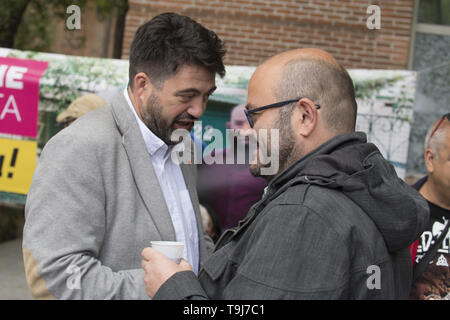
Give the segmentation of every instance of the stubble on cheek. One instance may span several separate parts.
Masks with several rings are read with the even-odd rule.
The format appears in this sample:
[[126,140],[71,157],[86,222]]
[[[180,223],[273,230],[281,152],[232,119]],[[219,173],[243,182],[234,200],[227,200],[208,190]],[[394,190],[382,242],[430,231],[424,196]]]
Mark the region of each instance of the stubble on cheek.
[[171,135],[174,130],[173,125],[175,124],[165,119],[162,113],[162,106],[157,96],[151,95],[148,102],[142,113],[142,115],[145,125],[158,137],[165,143],[168,145],[172,145],[178,143],[171,141]]

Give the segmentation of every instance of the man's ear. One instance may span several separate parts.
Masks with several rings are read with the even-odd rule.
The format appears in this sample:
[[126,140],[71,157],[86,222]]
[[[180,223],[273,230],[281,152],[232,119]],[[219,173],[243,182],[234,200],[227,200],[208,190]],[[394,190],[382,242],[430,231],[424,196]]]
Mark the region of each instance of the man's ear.
[[226,122],[226,128],[229,129],[230,129],[230,122],[228,122],[230,121]]
[[133,92],[135,96],[141,98],[144,94],[146,95],[151,94],[151,90],[148,93],[148,89],[153,89],[152,88],[152,85],[149,78],[148,77],[144,72],[139,72],[134,76],[133,83],[134,87],[133,88]]
[[316,105],[315,106],[314,102],[307,98],[301,98],[297,103],[294,110],[295,114],[293,127],[296,133],[301,135],[305,137],[310,135],[314,129],[317,124],[317,117],[318,117]]
[[426,167],[428,172],[431,173],[435,172],[434,171],[434,166],[433,161],[435,157],[432,150],[428,148],[427,148],[424,154],[424,158]]

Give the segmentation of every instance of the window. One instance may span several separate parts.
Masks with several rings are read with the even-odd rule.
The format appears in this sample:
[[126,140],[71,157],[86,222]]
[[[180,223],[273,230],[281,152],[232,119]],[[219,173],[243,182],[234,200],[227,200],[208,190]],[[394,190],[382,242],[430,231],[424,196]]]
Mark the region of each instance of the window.
[[419,4],[418,19],[418,23],[434,24],[439,25],[443,25],[450,26],[450,0],[421,0]]
[[410,69],[417,71],[416,96],[414,110],[414,119],[410,136],[407,165],[406,172],[426,174],[425,164],[423,158],[423,140],[430,125],[448,111],[450,101],[450,0],[415,0],[415,14],[412,27],[410,46]]

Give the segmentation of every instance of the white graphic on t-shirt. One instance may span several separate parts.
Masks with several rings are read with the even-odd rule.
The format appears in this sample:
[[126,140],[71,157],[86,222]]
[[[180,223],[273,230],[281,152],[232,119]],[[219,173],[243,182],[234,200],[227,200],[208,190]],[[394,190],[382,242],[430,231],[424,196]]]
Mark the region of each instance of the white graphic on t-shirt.
[[[423,232],[421,236],[421,240],[417,249],[417,253],[418,259],[416,259],[417,263],[423,256],[422,252],[423,253],[427,252],[430,248],[435,242],[436,238],[440,237],[443,230],[449,222],[449,220],[444,218],[444,223],[438,222],[440,221],[435,221],[432,227],[432,231],[427,231]],[[441,245],[438,251],[440,253],[450,253],[449,247],[450,239],[450,229],[449,231],[443,240]]]
[[441,254],[437,261],[436,266],[442,266],[447,267],[449,266],[447,260],[443,254]]
[[444,224],[437,221],[433,224],[432,230],[433,236],[433,237],[437,238],[438,237],[441,235],[443,229],[445,228],[446,224],[446,223]]

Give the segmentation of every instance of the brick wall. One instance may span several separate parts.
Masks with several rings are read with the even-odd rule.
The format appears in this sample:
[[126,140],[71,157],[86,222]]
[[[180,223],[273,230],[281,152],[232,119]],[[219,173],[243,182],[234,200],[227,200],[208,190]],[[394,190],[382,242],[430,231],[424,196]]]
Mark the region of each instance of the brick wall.
[[[189,16],[206,27],[215,31],[226,43],[228,51],[224,63],[231,65],[257,65],[270,56],[289,49],[307,47],[317,47],[329,52],[348,68],[404,69],[408,68],[408,56],[413,9],[413,0],[305,0],[187,0],[129,0],[130,8],[127,15],[123,47],[122,58],[127,59],[131,42],[138,26],[160,13],[167,12],[175,12]],[[380,5],[381,11],[381,30],[370,30],[365,26],[369,14],[365,13],[370,4]]]

